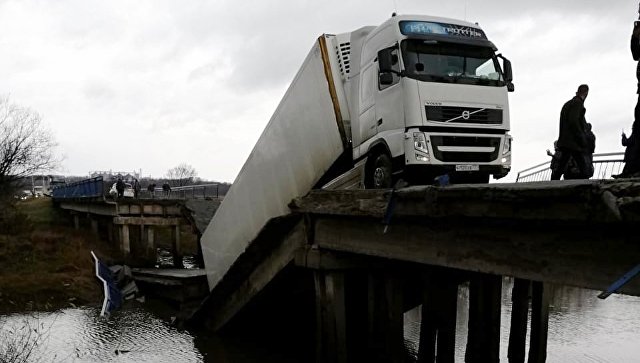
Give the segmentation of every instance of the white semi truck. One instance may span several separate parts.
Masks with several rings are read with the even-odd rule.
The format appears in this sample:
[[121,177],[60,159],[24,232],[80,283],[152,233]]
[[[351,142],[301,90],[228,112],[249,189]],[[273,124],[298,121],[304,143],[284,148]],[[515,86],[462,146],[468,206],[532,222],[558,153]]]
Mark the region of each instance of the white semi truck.
[[397,179],[431,182],[436,175],[449,174],[454,181],[488,182],[490,174],[499,179],[509,173],[511,161],[511,142],[507,93],[513,90],[511,64],[507,59],[496,53],[497,49],[476,24],[445,18],[406,15],[393,17],[377,27],[364,27],[349,33],[320,36],[311,50],[202,237],[202,245],[210,289],[214,287],[268,220],[288,213],[287,204],[294,198],[304,195],[313,188],[390,188]]

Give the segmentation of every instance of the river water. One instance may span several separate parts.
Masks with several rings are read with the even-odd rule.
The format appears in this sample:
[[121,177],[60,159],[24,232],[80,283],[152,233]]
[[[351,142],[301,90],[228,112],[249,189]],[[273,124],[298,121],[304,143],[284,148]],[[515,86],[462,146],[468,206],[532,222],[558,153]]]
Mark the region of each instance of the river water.
[[[177,329],[141,305],[135,305],[115,313],[108,319],[99,317],[99,308],[72,308],[53,313],[21,314],[0,317],[0,355],[8,345],[16,342],[27,329],[32,332],[28,338],[38,342],[28,362],[213,362],[217,363],[283,361],[287,354],[269,351],[269,347],[260,347],[253,342],[223,340],[213,336],[204,336]],[[630,363],[640,361],[640,298],[614,295],[605,300],[598,300],[596,291],[562,287],[558,287],[554,291],[550,313],[548,353],[547,362],[569,363],[578,362]],[[467,321],[468,287],[462,286],[459,291],[458,305],[457,362],[463,362]],[[511,280],[505,279],[503,291],[501,362],[507,362],[506,353],[509,325]],[[419,309],[405,314],[405,339],[409,348],[416,347],[416,340],[419,335]]]

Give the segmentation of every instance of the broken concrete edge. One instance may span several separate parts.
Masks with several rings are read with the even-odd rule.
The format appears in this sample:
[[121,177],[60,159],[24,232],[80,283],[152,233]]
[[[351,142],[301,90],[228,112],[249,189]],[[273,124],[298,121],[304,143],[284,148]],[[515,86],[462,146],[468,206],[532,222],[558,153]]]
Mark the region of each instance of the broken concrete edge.
[[[296,241],[302,246],[306,241],[306,227],[302,216],[298,214],[291,214],[271,219],[261,230],[256,238],[251,241],[245,250],[236,260],[217,284],[211,290],[209,295],[204,299],[200,306],[186,321],[187,325],[196,328],[203,328],[216,331],[237,312],[243,304],[244,296],[238,296],[233,302],[229,297],[240,293],[248,296],[257,294],[263,288],[262,281],[255,282],[254,271],[265,266],[267,256],[278,254],[278,249],[298,230],[302,229],[302,241]],[[295,259],[296,251],[285,251],[286,256],[275,256],[281,260],[276,269],[282,267],[283,260],[287,264]]]
[[[529,220],[594,221],[606,223],[640,220],[639,208],[634,207],[640,200],[632,199],[640,196],[640,181],[614,181],[571,180],[573,181],[474,185],[455,185],[443,187],[427,186],[415,186],[401,189],[393,192],[398,205],[393,214],[398,217],[420,216],[434,218],[452,217],[515,218]],[[303,197],[294,199],[289,206],[292,212],[315,214],[383,218],[391,195],[391,190],[344,190],[336,191],[314,190]],[[553,206],[560,207],[555,214],[549,212]]]

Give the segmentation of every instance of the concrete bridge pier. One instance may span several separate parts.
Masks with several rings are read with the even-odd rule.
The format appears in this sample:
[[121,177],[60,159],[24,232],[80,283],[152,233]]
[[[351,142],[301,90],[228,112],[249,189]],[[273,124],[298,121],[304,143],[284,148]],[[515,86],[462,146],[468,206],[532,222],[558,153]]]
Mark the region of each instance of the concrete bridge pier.
[[529,363],[542,363],[546,361],[547,342],[548,334],[549,310],[549,306],[552,284],[535,281],[532,284],[531,313],[531,329],[530,346],[528,360]]
[[[183,267],[182,262],[182,255],[180,239],[180,218],[146,217],[113,217],[113,223],[118,226],[120,233],[120,246],[126,260],[134,258],[144,261],[148,264],[153,265],[156,263],[155,233],[157,228],[171,228],[172,245],[174,260],[174,266],[179,268]],[[139,242],[136,248],[132,249],[132,238]],[[130,229],[135,228],[134,234],[132,236]]]
[[501,300],[502,284],[502,277],[497,275],[482,274],[478,273],[471,278],[469,289],[469,314],[467,347],[465,357],[465,363],[499,363],[500,328]]
[[98,237],[99,235],[99,223],[98,219],[93,217],[90,215],[88,215],[89,221],[90,219],[91,231],[95,237]]
[[146,242],[145,248],[145,252],[147,256],[153,256],[154,260],[156,257],[155,232],[155,228],[150,225],[146,226],[142,226],[141,231],[141,240]]
[[[427,269],[408,270],[401,274],[388,272],[399,270],[392,267],[388,269],[313,269],[315,294],[316,324],[316,362],[404,362],[406,354],[404,343],[404,313],[421,304],[420,334],[417,362],[455,363],[457,307],[459,285],[465,281],[469,283],[469,313],[465,363],[485,363],[500,362],[500,341],[502,286],[503,276],[483,273],[465,273],[455,270],[438,270],[437,274]],[[520,279],[515,279],[512,294],[513,303],[508,351],[509,363],[543,363],[546,359],[546,353],[550,284]],[[525,345],[528,327],[527,318],[531,299],[531,328],[528,356]]]
[[417,362],[455,362],[455,341],[457,310],[458,289],[460,281],[452,277],[444,278],[434,276],[425,282],[422,296],[421,319],[420,339]]
[[75,230],[80,230],[81,225],[80,222],[80,218],[79,214],[75,213],[73,213],[73,217],[74,227]]
[[353,362],[358,361],[381,362],[403,362],[404,341],[403,336],[403,281],[394,276],[375,271],[364,272],[360,271],[328,271],[316,270],[314,274],[316,297],[316,362]]
[[124,256],[125,260],[125,261],[129,258],[131,253],[131,249],[129,231],[129,225],[127,224],[120,224],[119,227],[120,245],[120,249]]
[[172,240],[172,247],[173,263],[175,268],[184,268],[182,251],[180,237],[180,224],[175,224],[177,225],[171,227],[172,234],[171,232]]

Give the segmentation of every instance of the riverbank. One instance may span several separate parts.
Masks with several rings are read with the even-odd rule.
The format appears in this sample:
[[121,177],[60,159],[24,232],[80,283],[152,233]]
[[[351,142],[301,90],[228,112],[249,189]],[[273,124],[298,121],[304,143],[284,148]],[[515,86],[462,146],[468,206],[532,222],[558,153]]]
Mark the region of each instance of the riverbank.
[[58,210],[53,207],[51,198],[34,198],[17,203],[16,207],[20,217],[15,219],[11,226],[0,231],[0,314],[33,311],[51,311],[67,307],[90,305],[98,306],[102,301],[102,287],[95,278],[93,263],[90,254],[91,249],[107,263],[113,262],[112,256],[117,256],[117,252],[105,242],[87,232],[74,230],[68,219]]

